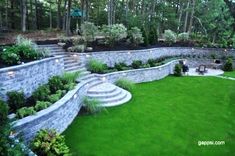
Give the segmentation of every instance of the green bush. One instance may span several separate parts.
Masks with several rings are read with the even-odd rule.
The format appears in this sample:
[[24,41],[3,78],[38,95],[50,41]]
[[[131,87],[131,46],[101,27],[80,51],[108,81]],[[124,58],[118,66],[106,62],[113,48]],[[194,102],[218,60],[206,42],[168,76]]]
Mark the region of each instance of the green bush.
[[179,77],[182,76],[182,66],[180,64],[176,64],[174,70],[174,75]]
[[8,107],[6,103],[4,101],[0,100],[0,127],[6,123],[8,119],[7,115],[8,117]]
[[68,52],[78,52],[83,53],[85,51],[86,47],[84,44],[80,44],[82,45],[77,45],[70,47],[68,49],[67,48]]
[[115,24],[108,26],[106,25],[102,27],[102,31],[105,37],[105,40],[106,44],[110,44],[110,46],[113,46],[115,42],[117,42],[127,37],[127,28],[122,24]]
[[45,109],[51,105],[51,103],[49,102],[41,101],[37,101],[35,107],[34,107],[36,111],[39,111]]
[[165,30],[164,35],[163,33],[164,38],[167,43],[175,43],[176,41],[176,35],[173,31],[169,30]]
[[73,90],[76,84],[74,83],[67,83],[69,84],[65,84],[64,87],[65,91],[68,91]]
[[128,35],[131,43],[135,46],[137,46],[141,43],[143,43],[143,38],[141,30],[137,27],[132,27],[131,30],[128,31]]
[[152,59],[150,59],[147,61],[151,68],[152,67],[156,66],[156,60]]
[[224,71],[233,71],[233,61],[230,57],[229,59],[227,59],[224,65]]
[[64,84],[73,83],[75,83],[77,78],[79,77],[80,73],[81,72],[76,72],[70,73],[66,72],[68,73],[64,73],[62,77],[63,81]]
[[54,130],[40,130],[35,137],[31,144],[31,147],[32,149],[37,155],[42,156],[68,156],[69,154],[69,149],[67,145],[65,143],[65,137],[59,134]]
[[16,65],[21,63],[20,61],[20,57],[17,51],[17,48],[13,47],[11,47],[7,48],[4,52],[2,52],[1,56],[1,60],[4,64],[11,65]]
[[63,93],[61,90],[59,90],[55,93],[57,94],[53,94],[48,97],[48,98],[51,103],[55,103],[55,102],[59,101],[62,96],[62,92]]
[[18,109],[16,113],[16,117],[20,119],[25,117],[28,116],[33,115],[37,112],[34,110],[34,107],[23,107],[19,109]]
[[13,112],[14,112],[18,109],[25,106],[26,104],[25,96],[23,92],[11,91],[13,92],[8,92],[7,94],[8,98],[7,102],[10,108],[10,111]]
[[123,78],[118,80],[115,82],[116,85],[126,90],[130,91],[134,88],[135,84],[131,81],[127,79]]
[[64,85],[63,84],[63,79],[59,76],[52,76],[54,77],[50,78],[48,83],[50,90],[52,94],[56,93],[57,90],[63,90]]
[[132,67],[135,69],[137,69],[141,67],[142,65],[142,61],[140,60],[134,60],[132,63]]
[[7,116],[8,114],[8,107],[6,103],[1,100],[0,101],[0,155],[3,156],[25,156],[25,155],[22,150],[19,144],[15,142],[9,137],[11,132],[12,132],[12,128],[9,120]]
[[107,65],[106,65],[99,61],[94,59],[90,59],[92,60],[89,60],[88,65],[88,70],[92,72],[93,73],[97,73],[101,74],[105,72],[104,71],[107,69]]
[[185,32],[183,33],[178,34],[178,40],[181,41],[188,41],[189,39],[189,33]]
[[85,22],[81,25],[81,29],[82,35],[85,39],[87,42],[91,42],[95,40],[95,36],[98,31],[97,25],[96,27],[94,24],[94,23],[89,22]]
[[88,97],[85,97],[83,101],[83,105],[86,111],[93,114],[94,113],[96,113],[102,110],[103,109],[105,109],[101,106],[101,102],[96,99],[92,98],[93,99],[89,99]]
[[35,51],[37,50],[35,50],[30,47],[23,45],[19,45],[21,46],[16,46],[17,54],[19,54],[21,59],[28,60],[35,60],[39,58],[39,54]]
[[119,71],[120,71],[124,70],[128,67],[127,64],[123,63],[125,62],[121,62],[119,63],[115,63],[114,68],[118,70]]
[[43,85],[41,86],[32,93],[33,100],[36,102],[37,101],[46,101],[48,99],[48,95],[50,95],[50,90],[48,85]]

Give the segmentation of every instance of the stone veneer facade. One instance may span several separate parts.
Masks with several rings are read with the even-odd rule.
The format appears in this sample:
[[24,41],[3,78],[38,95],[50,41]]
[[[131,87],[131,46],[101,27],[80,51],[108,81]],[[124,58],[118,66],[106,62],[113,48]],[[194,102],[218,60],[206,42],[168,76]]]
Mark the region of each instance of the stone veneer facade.
[[5,68],[0,69],[0,98],[4,99],[5,100],[7,99],[6,94],[7,92],[12,91],[22,91],[25,93],[26,97],[29,97],[35,89],[36,89],[41,85],[47,83],[49,78],[55,75],[61,75],[64,71],[64,61],[62,57],[52,57],[40,60],[39,60],[24,64]]
[[109,66],[114,66],[114,64],[119,62],[123,62],[129,65],[134,61],[132,60],[141,60],[146,63],[148,59],[154,59],[166,56],[170,56],[185,55],[183,56],[192,55],[202,55],[210,57],[213,53],[220,57],[225,55],[230,56],[230,55],[235,57],[235,49],[231,50],[223,49],[216,49],[196,48],[192,48],[172,47],[164,47],[162,48],[157,48],[141,50],[135,50],[115,51],[94,52],[92,53],[79,53],[78,55],[83,64],[86,64],[88,59],[93,58],[99,60],[105,63]]

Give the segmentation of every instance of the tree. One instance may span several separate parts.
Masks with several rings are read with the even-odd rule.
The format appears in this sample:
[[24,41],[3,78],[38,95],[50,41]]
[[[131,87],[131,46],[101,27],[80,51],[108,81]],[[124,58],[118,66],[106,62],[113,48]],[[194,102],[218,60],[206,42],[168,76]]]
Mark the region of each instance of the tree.
[[21,3],[21,28],[22,32],[25,32],[26,30],[26,13],[27,11],[26,0],[22,0],[20,1]]
[[68,0],[67,14],[66,17],[66,34],[68,37],[71,33],[70,28],[70,21],[71,23],[70,19],[71,20],[70,12],[72,0]]

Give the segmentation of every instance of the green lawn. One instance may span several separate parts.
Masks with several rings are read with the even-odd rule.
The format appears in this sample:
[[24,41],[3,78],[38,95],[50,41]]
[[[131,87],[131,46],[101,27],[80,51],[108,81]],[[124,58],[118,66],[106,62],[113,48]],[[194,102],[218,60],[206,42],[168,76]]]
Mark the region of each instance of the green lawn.
[[[96,115],[79,116],[64,133],[66,141],[74,155],[85,156],[170,156],[234,156],[235,152],[235,81],[221,79],[210,77],[186,77],[180,78],[172,77],[168,77],[162,80],[148,83],[138,84],[133,92],[133,99],[128,103],[121,106],[108,109],[108,112],[103,112]],[[225,145],[218,146],[198,146],[198,141],[212,141],[220,140],[225,141]]]
[[226,72],[222,75],[235,78],[235,71],[231,72]]

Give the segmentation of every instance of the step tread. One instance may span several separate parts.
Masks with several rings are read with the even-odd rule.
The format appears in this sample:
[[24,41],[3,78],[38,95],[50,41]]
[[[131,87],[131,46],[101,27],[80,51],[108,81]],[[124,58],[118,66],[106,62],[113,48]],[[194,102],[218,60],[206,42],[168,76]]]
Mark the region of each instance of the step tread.
[[122,93],[122,90],[120,89],[116,89],[114,92],[108,93],[97,94],[93,93],[89,93],[86,95],[90,98],[95,98],[99,100],[99,99],[110,98],[117,96]]
[[118,87],[110,83],[104,82],[103,84],[93,87],[88,90],[88,93],[98,93],[96,94],[109,93],[114,92],[117,88]]
[[132,97],[131,92],[130,94],[127,90],[126,92],[126,95],[124,99],[123,97],[123,99],[119,101],[111,102],[103,103],[102,106],[105,107],[111,107],[121,105],[126,103],[131,100]]

